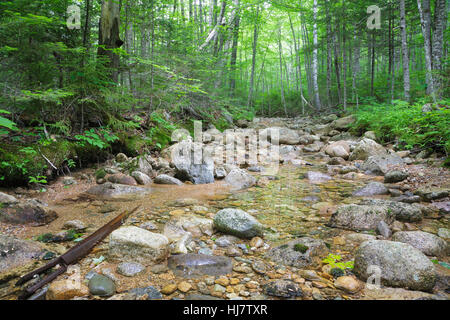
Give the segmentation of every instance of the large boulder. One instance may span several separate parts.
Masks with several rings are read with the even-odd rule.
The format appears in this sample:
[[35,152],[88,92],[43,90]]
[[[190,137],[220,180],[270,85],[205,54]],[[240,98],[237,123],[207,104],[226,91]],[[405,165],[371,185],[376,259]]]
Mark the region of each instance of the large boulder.
[[271,131],[272,132],[278,131],[279,137],[279,144],[291,145],[295,145],[299,144],[300,140],[300,136],[299,135],[296,131],[283,127],[271,127],[273,128],[268,128],[260,131],[260,136],[267,137],[272,137]]
[[5,193],[0,192],[0,204],[4,204],[8,205],[18,203],[18,200],[14,197]]
[[224,233],[236,236],[240,238],[251,238],[262,235],[263,226],[252,216],[244,211],[239,209],[228,208],[218,211],[214,217],[214,225],[216,229]]
[[183,185],[183,182],[182,182],[178,179],[171,176],[164,174],[160,174],[162,175],[158,175],[154,180],[154,183],[157,184],[176,185]]
[[374,266],[380,268],[381,272],[381,283],[386,286],[407,288],[411,290],[428,291],[432,290],[436,282],[436,276],[433,263],[420,251],[410,245],[405,243],[383,240],[372,240],[362,243],[357,250],[355,256],[354,269],[354,273],[364,281],[368,279],[372,274]]
[[365,205],[378,207],[383,209],[385,211],[390,211],[394,215],[395,219],[400,221],[407,222],[417,222],[422,220],[423,216],[422,210],[418,205],[405,203],[394,201],[378,199],[367,199],[363,200],[361,204]]
[[301,268],[320,263],[321,259],[327,255],[329,251],[323,240],[304,237],[289,242],[283,245],[273,248],[266,253],[266,257],[275,262],[290,266]]
[[386,155],[387,153],[386,149],[385,148],[374,141],[370,139],[365,138],[358,142],[355,146],[355,147],[349,157],[349,160],[353,161],[354,160],[366,160],[371,156],[375,156]]
[[361,169],[365,172],[371,174],[380,175],[384,175],[389,171],[392,166],[396,166],[404,164],[404,160],[398,155],[393,153],[393,154],[380,155],[376,155],[368,157],[366,161],[362,164]]
[[231,185],[234,190],[239,190],[249,188],[256,184],[256,178],[254,177],[245,170],[241,169],[233,169],[225,178],[225,182],[230,185]]
[[348,128],[350,124],[354,123],[357,120],[353,117],[355,116],[350,115],[350,116],[345,117],[334,120],[331,125],[334,128],[339,130],[343,130]]
[[8,271],[28,264],[38,259],[43,250],[40,245],[40,244],[32,241],[22,240],[12,237],[4,235],[0,235],[0,274]]
[[0,221],[5,223],[14,224],[30,224],[35,226],[47,224],[55,220],[58,216],[56,212],[48,208],[47,204],[35,199],[33,199],[4,207],[0,206]]
[[184,181],[188,180],[195,184],[208,184],[214,182],[214,161],[208,151],[209,149],[203,147],[202,143],[195,143],[189,140],[184,140],[171,147],[172,151],[171,155],[172,157],[172,161],[176,169],[175,177]]
[[348,159],[350,152],[350,146],[348,142],[344,141],[338,141],[332,143],[326,147],[324,151],[328,155],[332,157],[339,157],[344,159]]
[[187,278],[193,278],[205,275],[216,276],[230,274],[232,271],[232,262],[230,258],[222,256],[216,256],[196,254],[181,254],[172,256],[168,260],[168,266],[177,276]]
[[133,177],[120,173],[112,175],[111,175],[107,177],[107,180],[112,183],[115,184],[120,184],[132,186],[136,186],[137,184],[136,180]]
[[447,242],[439,237],[429,233],[421,231],[400,231],[402,232],[397,232],[393,235],[392,240],[399,242],[407,243],[419,250],[425,254],[431,256],[445,256],[447,252]]
[[132,172],[131,176],[135,179],[138,184],[143,185],[147,185],[152,183],[152,181],[150,177],[146,174],[139,171],[136,171]]
[[384,186],[384,184],[377,182],[370,182],[364,187],[353,192],[353,196],[361,197],[379,195],[384,195],[389,193],[388,189]]
[[169,243],[168,239],[163,235],[154,233],[134,226],[125,226],[113,231],[110,236],[109,249],[109,257],[113,260],[124,262],[123,261],[140,263],[144,265],[149,265],[163,261],[168,257],[169,251],[168,247]]
[[86,191],[86,195],[98,197],[103,198],[116,198],[143,195],[150,193],[151,191],[150,189],[141,187],[124,185],[107,182],[101,185],[97,185],[92,187]]
[[386,208],[370,205],[361,205],[351,204],[340,206],[332,215],[329,224],[332,228],[333,227],[358,231],[361,230],[375,230],[380,221],[383,221],[389,225],[394,221],[395,217],[394,213]]

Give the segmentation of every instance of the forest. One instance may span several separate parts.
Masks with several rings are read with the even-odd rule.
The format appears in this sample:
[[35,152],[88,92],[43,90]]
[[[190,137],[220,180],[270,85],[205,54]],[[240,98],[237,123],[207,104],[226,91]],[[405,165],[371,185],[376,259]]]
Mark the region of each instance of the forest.
[[[18,146],[34,156],[36,141],[48,150],[55,141],[58,149],[70,149],[55,157],[55,167],[60,168],[70,160],[71,165],[82,166],[84,162],[98,161],[75,150],[74,141],[101,151],[108,145],[136,154],[144,150],[158,150],[169,142],[169,132],[179,124],[191,127],[194,119],[213,124],[221,130],[240,119],[250,120],[255,116],[279,116],[318,115],[330,112],[360,112],[365,121],[371,123],[372,107],[384,116],[391,115],[383,127],[369,124],[383,136],[402,135],[408,147],[435,148],[447,154],[449,147],[448,107],[444,108],[444,116],[431,122],[416,115],[418,107],[430,103],[447,106],[449,89],[448,38],[446,1],[381,1],[375,5],[368,1],[249,1],[245,0],[133,1],[43,1],[19,0],[1,3],[0,28],[0,79],[2,94],[0,100],[0,136],[2,140],[2,152],[0,170],[3,181],[13,175],[16,183],[26,183],[27,175],[36,176],[43,174],[8,153],[15,153]],[[20,180],[20,170],[27,170],[24,180]],[[413,113],[406,122],[403,114]],[[413,125],[412,132],[403,132]]]
[[[212,298],[264,300],[268,299],[345,300],[370,299],[448,299],[450,262],[448,253],[450,201],[450,108],[449,1],[441,0],[1,0],[0,9],[0,251],[0,299],[28,298],[54,300],[116,298],[120,300]],[[72,247],[79,252],[57,258],[59,281],[33,284],[20,296],[10,281],[32,270],[29,261],[45,263]],[[246,152],[257,145],[248,131],[278,133],[257,146],[276,146],[276,172],[268,173],[261,150],[252,158]],[[204,150],[216,150],[242,140],[245,150],[238,150],[232,163],[223,164],[224,155],[209,157]],[[73,264],[86,280],[76,289],[64,282],[72,276],[63,273]],[[383,270],[382,288],[366,285],[378,270]],[[191,159],[200,141],[204,162],[192,164]],[[201,273],[201,280],[190,280],[181,270]],[[173,140],[176,132],[188,132],[181,139]],[[107,224],[114,212],[126,212]],[[188,150],[188,158],[180,158],[180,150]],[[83,251],[86,243],[99,248]],[[45,257],[34,254],[35,245]],[[244,164],[235,161],[244,153]]]

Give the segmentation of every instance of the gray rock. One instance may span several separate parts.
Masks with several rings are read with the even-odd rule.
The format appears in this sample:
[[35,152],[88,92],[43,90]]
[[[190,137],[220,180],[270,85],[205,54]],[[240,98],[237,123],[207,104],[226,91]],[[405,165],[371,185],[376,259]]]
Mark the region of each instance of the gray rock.
[[190,294],[186,296],[185,300],[192,301],[201,301],[218,300],[225,300],[223,299],[209,295],[201,294]]
[[242,169],[233,169],[226,177],[224,181],[230,185],[231,185],[234,190],[240,190],[244,189],[249,188],[255,185],[257,181],[256,178],[251,175],[246,171]]
[[408,173],[406,172],[395,170],[396,171],[391,171],[385,174],[384,182],[387,183],[393,183],[400,182],[404,180],[408,177]]
[[371,205],[361,205],[351,204],[340,206],[332,215],[329,224],[331,227],[335,227],[357,231],[362,230],[375,230],[381,220],[389,225],[395,220],[395,214],[387,208]]
[[377,230],[380,235],[387,239],[391,237],[392,233],[390,227],[384,221],[380,221],[377,226]]
[[450,239],[450,229],[444,228],[439,228],[438,231],[438,236],[445,239]]
[[63,227],[66,229],[73,229],[78,231],[86,229],[86,227],[84,223],[82,221],[78,220],[73,220],[65,222]]
[[372,275],[370,266],[378,266],[381,270],[381,283],[386,286],[406,288],[412,290],[431,291],[436,283],[436,276],[433,263],[420,251],[410,245],[405,243],[383,240],[373,240],[362,243],[355,253],[354,272],[360,278],[365,281]]
[[348,159],[350,152],[350,145],[345,141],[338,141],[332,143],[324,149],[325,153],[331,157],[337,157],[345,159]]
[[89,195],[98,197],[103,198],[117,198],[135,196],[142,196],[151,192],[151,190],[145,188],[134,186],[130,186],[118,184],[114,184],[109,182],[103,184],[92,187],[86,191],[86,194]]
[[385,148],[374,141],[370,139],[365,138],[358,142],[349,157],[349,160],[353,161],[354,160],[366,160],[371,156],[375,156],[386,155],[387,153]]
[[120,153],[116,155],[116,162],[121,163],[128,161],[128,157],[123,153]]
[[389,190],[381,183],[377,182],[371,182],[364,187],[353,192],[353,196],[361,197],[378,195],[382,195],[389,194]]
[[175,177],[184,181],[188,180],[195,184],[208,184],[214,182],[214,161],[207,149],[200,143],[195,143],[189,140],[184,140],[171,147],[172,152],[171,154],[173,163],[176,169],[176,173]]
[[311,265],[315,263],[320,263],[321,259],[327,255],[329,251],[327,247],[323,241],[319,239],[315,239],[307,237],[303,237],[289,242],[286,244],[273,248],[266,253],[266,257],[275,262],[299,268],[303,268]]
[[0,192],[0,204],[6,204],[6,205],[18,203],[18,200],[14,197],[5,193]]
[[429,233],[421,231],[400,231],[402,232],[397,232],[393,235],[392,240],[399,242],[407,243],[419,250],[425,254],[431,256],[445,256],[447,252],[447,242],[439,237]]
[[150,287],[140,288],[135,288],[129,291],[132,295],[133,294],[137,296],[137,298],[141,298],[145,296],[147,296],[147,300],[161,300],[163,297],[159,290],[152,286],[148,286]]
[[112,232],[110,236],[109,249],[109,256],[112,260],[132,262],[140,263],[144,265],[148,265],[165,260],[169,253],[169,241],[165,236],[158,234],[133,226],[124,226]]
[[145,267],[142,265],[138,263],[130,262],[121,262],[117,267],[117,273],[128,277],[132,277],[137,275],[145,271]]
[[418,205],[393,201],[378,199],[366,199],[361,202],[361,204],[366,205],[373,206],[381,208],[385,211],[389,211],[394,215],[396,220],[407,222],[417,222],[422,220],[423,216],[422,211]]
[[332,179],[331,178],[331,177],[327,175],[320,172],[308,171],[305,175],[305,176],[311,183],[316,184],[324,183]]
[[214,174],[215,178],[220,179],[222,179],[226,177],[227,173],[227,172],[224,167],[216,167],[214,171]]
[[415,194],[420,196],[423,200],[430,202],[433,200],[438,200],[449,196],[450,193],[448,189],[430,188],[423,188],[416,191]]
[[286,298],[299,297],[303,296],[303,292],[298,284],[292,281],[288,280],[276,280],[268,283],[264,286],[264,290],[267,295],[272,296]]
[[431,205],[435,208],[438,209],[440,213],[445,214],[449,214],[450,212],[450,201],[446,201],[442,202],[435,202]]
[[272,135],[271,131],[273,132],[278,131],[279,137],[279,144],[291,145],[295,145],[299,144],[300,140],[300,138],[299,134],[295,131],[287,128],[281,127],[271,127],[273,128],[268,128],[263,130],[260,132],[260,136],[269,137],[273,136]]
[[205,275],[216,276],[228,274],[232,272],[232,261],[230,258],[222,256],[217,256],[194,254],[182,254],[171,256],[168,261],[168,266],[174,273],[176,275],[180,277],[193,278]]
[[165,174],[160,174],[162,175],[158,175],[154,180],[154,183],[158,184],[177,185],[183,185],[183,182],[182,182],[176,178],[170,176]]
[[233,236],[227,235],[219,237],[215,240],[215,244],[220,247],[227,247],[232,245],[238,242],[239,240],[239,238]]
[[114,281],[110,278],[106,276],[98,274],[95,274],[89,281],[88,285],[90,293],[93,295],[104,297],[110,296],[114,295],[116,291],[116,287]]
[[32,263],[36,259],[38,259],[43,250],[40,244],[36,242],[24,240],[16,239],[16,238],[0,234],[0,274],[7,271]]
[[151,184],[152,182],[151,178],[146,174],[143,173],[139,171],[136,171],[132,172],[131,176],[135,179],[138,184],[143,185]]
[[108,181],[115,184],[119,184],[131,186],[136,186],[137,184],[136,180],[133,177],[120,173],[108,176],[107,177],[107,181]]
[[332,122],[332,127],[339,130],[343,130],[348,128],[348,126],[356,121],[355,117],[352,115],[346,117],[340,118]]
[[249,238],[262,235],[262,231],[263,227],[254,217],[240,209],[235,209],[229,208],[218,211],[214,217],[214,225],[216,229],[224,233],[229,234],[236,236],[240,238]]
[[0,207],[0,221],[5,223],[14,224],[30,224],[35,226],[44,225],[49,223],[55,220],[58,216],[56,212],[52,210],[47,208],[47,204],[35,199],[31,199],[19,203],[4,207]]
[[361,165],[361,170],[370,174],[381,175],[385,175],[389,171],[391,166],[401,165],[406,162],[399,156],[395,154],[388,154],[386,155],[379,155],[371,156]]

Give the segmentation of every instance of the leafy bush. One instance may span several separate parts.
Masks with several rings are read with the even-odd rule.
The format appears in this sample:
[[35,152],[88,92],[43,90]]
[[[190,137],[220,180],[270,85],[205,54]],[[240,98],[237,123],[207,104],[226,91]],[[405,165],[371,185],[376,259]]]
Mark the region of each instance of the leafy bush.
[[338,268],[344,270],[348,268],[352,270],[354,266],[354,262],[353,261],[343,262],[336,262],[339,261],[343,258],[341,256],[333,254],[330,253],[327,258],[326,258],[321,261],[325,264],[329,264],[334,270],[334,268]]
[[357,120],[350,128],[353,133],[361,134],[368,130],[374,131],[378,139],[382,142],[394,142],[397,138],[399,146],[408,149],[416,148],[421,149],[431,149],[438,152],[443,152],[448,155],[450,148],[450,107],[449,109],[450,101],[444,101],[440,103],[438,107],[429,112],[422,112],[423,102],[419,102],[413,105],[410,105],[403,101],[394,101],[394,104],[379,104],[365,105],[356,110],[353,110]]

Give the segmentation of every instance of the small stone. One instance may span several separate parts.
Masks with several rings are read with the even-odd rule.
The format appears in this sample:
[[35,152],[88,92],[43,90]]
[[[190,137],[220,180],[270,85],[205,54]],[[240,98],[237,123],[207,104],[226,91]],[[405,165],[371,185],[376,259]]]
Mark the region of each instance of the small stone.
[[146,300],[158,300],[162,299],[162,295],[159,290],[152,286],[147,286],[149,287],[141,288],[135,288],[129,291],[130,294],[133,294],[137,296],[138,300],[142,300],[142,298],[146,297]]
[[215,292],[224,293],[226,292],[226,288],[219,284],[216,284],[214,287],[213,291]]
[[82,221],[78,220],[72,220],[64,223],[64,229],[73,229],[77,230],[77,231],[86,229],[86,227]]
[[67,279],[68,280],[53,281],[49,286],[46,295],[46,300],[69,300],[75,297],[79,297],[86,296],[90,293],[87,287],[74,281]]
[[230,282],[228,278],[224,277],[221,277],[217,279],[216,278],[215,283],[226,287],[227,286],[228,286]]
[[394,170],[396,171],[391,171],[385,174],[384,181],[386,183],[393,183],[400,182],[404,180],[408,177],[408,173],[402,171]]
[[157,265],[153,265],[150,270],[152,271],[150,272],[157,274],[164,273],[168,271],[168,269],[167,265],[163,264],[155,264]]
[[252,263],[252,268],[256,273],[261,274],[265,274],[266,270],[266,268],[265,264],[261,261],[260,262],[259,260]]
[[385,238],[391,238],[389,237],[393,234],[392,233],[390,229],[386,222],[382,221],[380,221],[377,225],[377,229],[378,233],[384,237]]
[[137,275],[145,271],[145,267],[142,265],[138,263],[128,262],[121,262],[117,267],[117,273],[128,277],[132,277]]
[[169,284],[165,286],[161,289],[161,293],[166,294],[164,295],[169,295],[176,291],[177,289],[177,285],[175,284]]
[[255,237],[251,239],[250,244],[251,247],[259,248],[263,246],[264,244],[264,240],[259,237]]
[[112,296],[116,291],[116,287],[113,280],[106,276],[98,274],[95,274],[89,281],[88,287],[91,294],[103,297],[104,296]]
[[240,283],[240,280],[237,278],[231,278],[230,280],[230,284],[232,285],[236,285]]
[[184,282],[180,282],[177,287],[179,291],[183,292],[184,293],[185,293],[192,289],[192,285],[188,282],[186,281],[182,281]]
[[359,282],[355,279],[353,277],[347,276],[340,276],[342,277],[338,277],[334,283],[335,287],[342,290],[346,291],[350,293],[356,293],[360,288]]
[[118,163],[122,163],[127,161],[128,159],[128,158],[125,154],[121,153],[120,153],[116,155],[116,160]]

